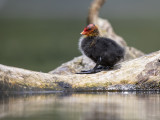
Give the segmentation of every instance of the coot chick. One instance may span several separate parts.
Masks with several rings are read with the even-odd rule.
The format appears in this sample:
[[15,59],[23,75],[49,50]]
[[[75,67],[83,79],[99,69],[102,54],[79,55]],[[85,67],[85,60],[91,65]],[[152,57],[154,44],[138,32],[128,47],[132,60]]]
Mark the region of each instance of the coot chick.
[[114,41],[108,38],[102,37],[99,36],[99,31],[97,26],[93,24],[89,24],[88,26],[84,28],[84,29],[81,33],[81,35],[83,35],[79,42],[79,48],[82,54],[86,55],[88,57],[96,63],[95,67],[93,69],[86,71],[82,71],[79,73],[77,74],[90,74],[99,72],[103,70],[108,70],[113,68],[113,66],[123,58],[124,58],[125,51],[124,48],[123,48]]

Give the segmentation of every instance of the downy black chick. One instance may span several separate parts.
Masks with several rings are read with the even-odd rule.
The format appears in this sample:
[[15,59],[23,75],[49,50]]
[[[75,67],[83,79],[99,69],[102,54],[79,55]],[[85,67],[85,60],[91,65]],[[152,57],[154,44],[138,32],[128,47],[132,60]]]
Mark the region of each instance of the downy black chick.
[[114,41],[108,38],[102,37],[99,36],[99,31],[97,26],[93,24],[89,24],[88,26],[84,28],[83,32],[81,32],[81,35],[83,35],[79,42],[79,48],[82,54],[86,55],[88,57],[93,60],[96,64],[94,68],[90,70],[86,71],[82,71],[79,73],[77,74],[90,74],[99,72],[103,70],[108,70],[113,68],[113,66],[123,58],[124,58],[125,51],[124,48],[123,48]]

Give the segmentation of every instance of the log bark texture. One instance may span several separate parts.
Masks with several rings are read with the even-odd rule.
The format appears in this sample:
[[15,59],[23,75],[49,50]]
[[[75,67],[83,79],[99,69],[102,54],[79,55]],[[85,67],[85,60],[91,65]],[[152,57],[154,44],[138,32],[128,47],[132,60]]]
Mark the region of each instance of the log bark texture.
[[44,90],[67,91],[92,91],[97,90],[95,91],[108,90],[160,90],[160,51],[155,52],[148,55],[145,55],[140,51],[132,47],[128,47],[124,39],[116,34],[115,33],[111,25],[108,21],[98,17],[99,10],[105,1],[106,0],[94,0],[91,6],[89,13],[88,19],[88,23],[93,23],[99,26],[100,32],[102,36],[108,37],[114,40],[126,49],[126,53],[124,61],[116,65],[114,69],[109,71],[104,71],[99,73],[93,74],[86,74],[80,75],[75,73],[80,71],[84,69],[86,70],[92,68],[95,64],[89,59],[84,56],[79,56],[68,62],[63,64],[56,69],[48,73],[44,73],[27,70],[19,68],[11,67],[3,65],[0,65],[0,91],[17,91]]
[[[159,90],[160,88],[160,51],[158,51],[151,54],[142,57],[127,61],[123,62],[120,64],[116,66],[114,70],[99,72],[101,73],[91,74],[71,74],[65,75],[53,74],[37,72],[28,70],[24,70],[24,69],[0,65],[0,91],[13,90],[23,91],[30,90],[46,90],[67,91],[92,91],[97,90],[95,91],[108,90]],[[80,58],[75,58],[72,62],[76,61],[78,60],[75,60]]]

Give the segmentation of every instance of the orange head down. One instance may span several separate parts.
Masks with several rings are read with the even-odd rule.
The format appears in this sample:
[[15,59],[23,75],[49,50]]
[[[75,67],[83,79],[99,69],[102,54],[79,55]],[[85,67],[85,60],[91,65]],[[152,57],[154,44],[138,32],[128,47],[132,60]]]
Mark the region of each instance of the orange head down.
[[97,26],[93,24],[89,24],[88,26],[84,28],[84,30],[80,33],[81,35],[92,36],[98,36],[99,34],[98,27]]

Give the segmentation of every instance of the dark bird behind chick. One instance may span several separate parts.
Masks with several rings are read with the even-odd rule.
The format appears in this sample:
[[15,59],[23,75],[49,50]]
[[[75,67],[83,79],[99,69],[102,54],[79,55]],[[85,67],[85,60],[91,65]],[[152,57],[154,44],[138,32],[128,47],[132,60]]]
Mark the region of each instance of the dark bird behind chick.
[[108,38],[102,37],[99,36],[99,31],[97,26],[93,24],[89,24],[88,26],[84,28],[84,29],[81,33],[81,35],[83,35],[79,42],[79,48],[82,54],[86,55],[88,57],[96,63],[95,67],[93,69],[86,71],[82,71],[79,73],[77,74],[90,74],[99,72],[103,70],[108,70],[113,68],[113,66],[123,58],[124,58],[125,51],[124,48],[123,48],[114,41]]

